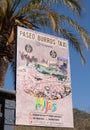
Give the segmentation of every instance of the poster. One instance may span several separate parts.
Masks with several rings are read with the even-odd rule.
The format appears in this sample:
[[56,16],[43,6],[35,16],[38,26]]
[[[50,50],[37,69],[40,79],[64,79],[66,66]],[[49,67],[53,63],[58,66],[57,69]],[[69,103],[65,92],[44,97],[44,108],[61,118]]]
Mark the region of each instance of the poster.
[[18,27],[17,30],[17,60],[16,81],[16,125],[26,125],[37,126],[58,127],[73,127],[73,121],[72,102],[72,93],[71,86],[70,69],[69,54],[68,41],[65,39],[61,39],[61,38],[31,30],[20,27]]

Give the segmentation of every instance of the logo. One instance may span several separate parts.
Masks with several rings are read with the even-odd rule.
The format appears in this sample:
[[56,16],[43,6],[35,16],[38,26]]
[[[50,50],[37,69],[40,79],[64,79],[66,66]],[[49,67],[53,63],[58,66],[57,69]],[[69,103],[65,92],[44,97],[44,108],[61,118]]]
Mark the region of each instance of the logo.
[[55,112],[57,109],[56,104],[51,100],[49,100],[45,98],[36,98],[36,106],[35,104],[36,110],[41,109],[43,111],[45,111],[45,114],[48,110],[52,110],[50,111]]
[[50,51],[50,55],[52,58],[56,58],[57,57],[57,53],[53,50]]
[[30,51],[31,53],[33,49],[31,45],[27,44],[25,47],[26,52],[30,53]]

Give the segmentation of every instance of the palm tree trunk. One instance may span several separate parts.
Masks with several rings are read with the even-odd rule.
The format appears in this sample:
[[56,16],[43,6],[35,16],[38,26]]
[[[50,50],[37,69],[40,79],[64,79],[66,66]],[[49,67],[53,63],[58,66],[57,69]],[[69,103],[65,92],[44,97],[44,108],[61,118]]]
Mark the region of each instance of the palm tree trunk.
[[9,61],[8,60],[6,56],[2,56],[4,57],[0,57],[0,88],[3,88],[4,86],[5,77],[8,66]]

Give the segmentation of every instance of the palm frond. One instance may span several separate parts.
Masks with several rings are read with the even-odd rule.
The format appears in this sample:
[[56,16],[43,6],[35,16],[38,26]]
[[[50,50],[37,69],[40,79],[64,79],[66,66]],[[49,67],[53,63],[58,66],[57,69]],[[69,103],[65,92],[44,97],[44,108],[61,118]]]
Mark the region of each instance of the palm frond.
[[0,5],[0,30],[1,32],[2,24],[5,14],[5,11],[3,7]]
[[7,6],[6,0],[0,0],[0,3],[5,10]]
[[11,31],[7,42],[6,45],[7,46],[12,43],[13,39],[14,41],[14,35],[15,33],[14,24],[11,29]]
[[[45,19],[49,20],[50,22],[51,20],[51,26],[53,29],[54,30],[55,30],[57,23],[57,22],[59,19],[59,18],[58,14],[53,12],[51,9],[46,6],[42,5],[38,4],[40,5],[34,4],[33,5],[30,1],[27,6],[26,4],[26,7],[24,7],[20,10],[18,11],[20,12],[17,12],[16,16],[19,16],[19,14],[25,15],[26,13],[27,12],[28,12],[25,18],[30,19],[36,23],[37,25],[37,20],[40,19],[40,20],[44,18]],[[42,23],[45,23],[43,19],[42,21]],[[42,13],[43,11],[45,13]],[[44,24],[42,25],[47,25],[45,24]],[[42,12],[41,11],[42,9]]]
[[21,4],[23,0],[14,0],[14,2],[12,4],[11,12],[14,13],[15,12],[19,5],[20,4]]
[[2,5],[0,5],[0,16],[4,16],[5,15],[5,11]]
[[62,5],[63,4],[69,8],[67,9],[69,9],[75,13],[79,16],[81,16],[82,9],[81,0],[32,0],[35,5],[35,3],[38,4],[42,3],[46,5],[48,4],[50,6],[54,5],[52,4],[57,4]]
[[20,20],[23,24],[24,25],[28,26],[30,28],[35,28],[33,27],[37,28],[38,28],[38,27],[26,19],[22,19]]
[[19,26],[23,26],[23,24],[20,20],[16,19],[15,20],[15,24]]
[[18,9],[15,15],[16,17],[22,15],[27,15],[28,12],[29,14],[32,9],[33,11],[33,5],[34,5],[31,0],[30,2],[28,2],[22,6],[21,7],[19,10]]
[[57,31],[62,34],[64,38],[68,39],[72,45],[76,50],[76,51],[80,53],[82,59],[82,63],[85,63],[85,57],[82,49],[81,44],[77,38],[76,39],[75,35],[68,31],[62,28],[59,28],[59,26]]
[[37,28],[39,27],[35,25],[31,22],[26,19],[22,19],[18,18],[19,19],[15,19],[15,22],[17,26],[27,27],[33,29],[31,28],[35,28],[33,27]]
[[[11,8],[11,4],[10,0],[6,0],[7,5],[6,10],[6,19],[9,19],[10,19],[12,15]],[[9,20],[7,20],[7,21],[8,21]]]
[[73,26],[79,33],[83,40],[84,44],[86,47],[87,48],[89,48],[90,44],[90,37],[88,35],[87,31],[76,22],[69,17],[68,17],[64,15],[60,15],[60,20],[64,21],[62,22],[67,21],[70,25],[74,25]]
[[79,0],[59,0],[64,3],[68,8],[69,9],[74,12],[79,16],[81,16],[82,6],[81,5],[81,1]]

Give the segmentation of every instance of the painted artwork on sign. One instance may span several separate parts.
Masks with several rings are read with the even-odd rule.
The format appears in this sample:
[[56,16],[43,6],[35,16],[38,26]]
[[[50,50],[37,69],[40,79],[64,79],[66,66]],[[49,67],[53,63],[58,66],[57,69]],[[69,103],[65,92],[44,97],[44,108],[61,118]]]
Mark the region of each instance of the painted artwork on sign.
[[30,30],[24,28],[18,27],[17,32],[17,61],[16,82],[16,125],[30,125],[34,126],[63,127],[73,127],[73,122],[72,103],[72,93],[71,86],[70,71],[69,56],[68,41],[60,38],[42,33],[36,31]]

